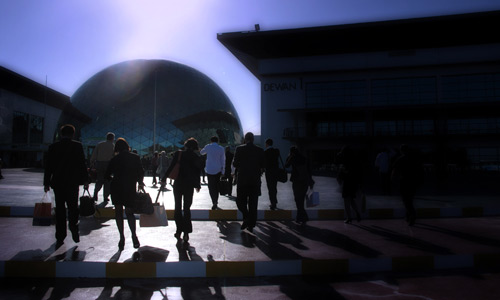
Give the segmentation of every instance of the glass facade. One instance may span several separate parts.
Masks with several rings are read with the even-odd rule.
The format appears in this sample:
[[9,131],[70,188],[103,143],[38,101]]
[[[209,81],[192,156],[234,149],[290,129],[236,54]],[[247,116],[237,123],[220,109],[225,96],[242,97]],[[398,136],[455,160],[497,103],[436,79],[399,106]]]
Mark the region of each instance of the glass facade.
[[358,80],[354,81],[338,81],[326,82],[308,83],[306,87],[306,107],[310,108],[348,107],[353,107],[366,106],[368,103],[368,92],[367,85],[365,80]]
[[12,139],[12,144],[43,144],[43,134],[44,118],[36,115],[31,115],[27,113],[15,111],[13,114]]
[[385,121],[374,121],[374,136],[415,136],[430,135],[434,134],[434,120],[389,120]]
[[436,89],[436,77],[417,77],[415,78],[381,79],[371,80],[371,96],[373,105],[381,106],[394,105],[407,105],[430,104],[436,103],[437,96]]
[[[122,137],[126,139],[132,148],[137,150],[141,156],[151,154],[153,149],[171,151],[182,146],[186,138],[195,137],[202,147],[209,142],[211,136],[218,135],[221,144],[235,145],[241,142],[242,130],[239,118],[230,100],[220,88],[208,77],[196,70],[185,65],[163,60],[132,60],[114,65],[96,74],[81,86],[71,98],[72,105],[91,118],[91,122],[87,124],[76,124],[79,131],[79,138],[86,147],[92,148],[99,142],[104,140],[107,132],[113,132],[117,138]],[[74,119],[64,114],[59,123],[71,123]]]
[[441,87],[442,91],[441,102],[446,103],[456,103],[485,102],[500,101],[500,73],[494,73],[492,74],[473,74],[467,75],[445,76],[441,77]]

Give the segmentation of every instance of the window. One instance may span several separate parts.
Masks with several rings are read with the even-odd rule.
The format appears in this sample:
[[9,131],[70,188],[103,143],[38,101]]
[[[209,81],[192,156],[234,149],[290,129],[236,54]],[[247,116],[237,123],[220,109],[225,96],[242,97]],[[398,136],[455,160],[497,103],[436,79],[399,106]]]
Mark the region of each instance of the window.
[[28,143],[28,135],[29,119],[29,115],[25,113],[15,111],[13,114],[13,125],[12,129],[13,143],[16,144],[23,144]]
[[469,75],[447,76],[442,77],[441,84],[442,95],[441,100],[444,103],[476,102],[485,102],[500,101],[500,73],[494,74],[481,74]]
[[344,107],[366,106],[368,102],[368,98],[366,82],[365,80],[358,80],[356,81],[334,81],[330,82],[308,83],[306,86],[306,107],[311,108]]
[[43,132],[44,118],[39,116],[31,115],[26,113],[20,112],[15,111],[13,117],[13,124],[12,129],[13,135],[13,144],[39,144],[43,143]]
[[384,121],[374,121],[374,134],[377,136],[394,136],[398,135],[413,136],[432,135],[434,132],[434,120],[388,120]]
[[422,78],[410,78],[388,79],[380,79],[372,80],[371,92],[372,104],[376,106],[401,105],[431,104],[436,102],[437,97],[436,88],[436,77],[424,77]]
[[481,119],[454,119],[448,120],[447,124],[448,128],[448,134],[464,134],[468,135],[481,134],[491,134],[500,133],[500,118],[485,118]]
[[366,123],[361,121],[348,122],[339,121],[335,122],[321,122],[316,125],[317,131],[317,137],[331,137],[352,136],[362,136],[366,135]]

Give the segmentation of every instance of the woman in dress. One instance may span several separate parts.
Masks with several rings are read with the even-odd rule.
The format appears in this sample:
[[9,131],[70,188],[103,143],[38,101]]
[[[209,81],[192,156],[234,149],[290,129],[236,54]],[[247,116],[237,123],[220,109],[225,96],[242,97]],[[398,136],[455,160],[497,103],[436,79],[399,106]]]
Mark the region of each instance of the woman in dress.
[[133,204],[137,189],[136,184],[139,183],[139,189],[143,189],[144,185],[143,181],[144,175],[144,170],[138,155],[130,152],[130,147],[125,139],[120,138],[116,141],[114,150],[116,154],[110,161],[106,172],[105,177],[111,180],[111,196],[112,202],[115,207],[115,217],[117,226],[120,236],[120,240],[118,246],[120,251],[124,249],[125,239],[124,234],[123,213],[125,205],[125,212],[131,233],[134,248],[139,248],[140,244],[136,234],[136,220],[133,211]]

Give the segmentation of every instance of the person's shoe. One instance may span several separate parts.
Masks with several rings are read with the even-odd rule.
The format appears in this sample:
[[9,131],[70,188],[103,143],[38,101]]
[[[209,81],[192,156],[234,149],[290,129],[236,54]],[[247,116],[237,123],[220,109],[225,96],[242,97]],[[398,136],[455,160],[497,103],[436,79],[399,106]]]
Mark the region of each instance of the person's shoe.
[[241,226],[241,230],[245,230],[244,229],[248,228],[248,223],[244,221],[243,222]]
[[182,239],[181,238],[181,232],[176,232],[174,235],[174,237],[178,240]]
[[213,205],[211,209],[214,210],[216,210],[218,208],[217,205]]
[[270,209],[273,210],[277,210],[277,206],[275,205],[270,205]]
[[79,237],[79,233],[77,232],[72,232],[72,238],[75,243],[79,243],[80,241]]
[[352,219],[351,218],[347,218],[344,222],[344,223],[348,224],[352,223]]
[[246,229],[251,233],[253,233],[253,227],[250,226]]
[[357,219],[356,217],[357,221],[357,222],[361,222],[361,218],[360,214],[357,214]]
[[133,243],[133,247],[136,249],[140,247],[140,243],[136,235],[133,235],[132,238]]
[[124,249],[125,240],[124,237],[121,237],[119,242],[118,245],[119,251],[123,251]]
[[189,240],[189,234],[188,233],[184,233],[184,234],[183,238],[184,242],[188,242]]

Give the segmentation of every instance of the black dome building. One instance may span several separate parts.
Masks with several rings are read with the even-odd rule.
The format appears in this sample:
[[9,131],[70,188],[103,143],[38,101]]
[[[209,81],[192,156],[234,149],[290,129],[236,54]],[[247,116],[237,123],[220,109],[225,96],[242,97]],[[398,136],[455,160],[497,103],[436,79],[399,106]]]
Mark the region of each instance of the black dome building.
[[242,127],[238,116],[230,100],[218,85],[205,75],[198,71],[185,65],[165,60],[133,60],[116,64],[105,69],[93,76],[80,87],[71,98],[72,105],[91,119],[89,123],[78,123],[72,117],[62,115],[59,124],[72,123],[76,125],[78,137],[91,154],[92,150],[97,143],[104,140],[107,132],[114,132],[116,136],[125,138],[133,149],[137,150],[140,155],[151,154],[155,143],[155,149],[170,151],[182,146],[183,142],[190,137],[196,138],[202,146],[208,143],[211,136],[218,135],[221,144],[234,145],[240,142],[242,137]]

